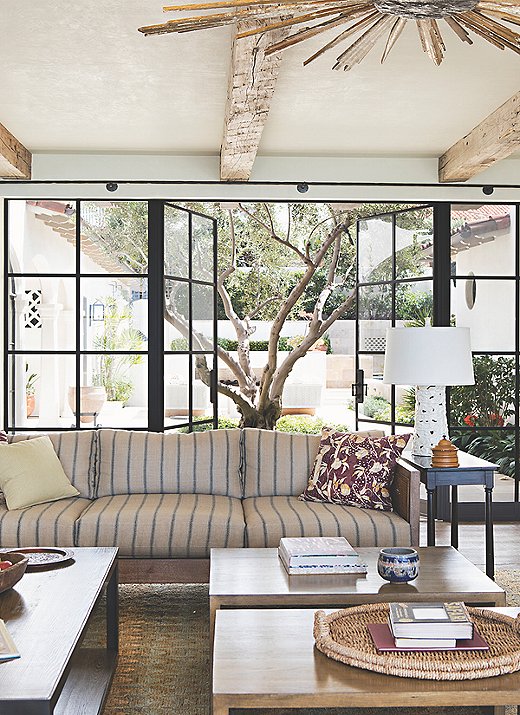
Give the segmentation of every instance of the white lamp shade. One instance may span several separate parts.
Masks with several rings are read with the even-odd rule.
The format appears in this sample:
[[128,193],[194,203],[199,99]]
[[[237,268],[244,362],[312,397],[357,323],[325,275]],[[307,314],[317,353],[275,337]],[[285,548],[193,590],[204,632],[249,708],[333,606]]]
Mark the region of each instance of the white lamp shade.
[[422,327],[420,328],[390,328],[387,332],[383,382],[398,385],[437,385],[437,386],[474,384],[474,379],[469,328],[441,327]]

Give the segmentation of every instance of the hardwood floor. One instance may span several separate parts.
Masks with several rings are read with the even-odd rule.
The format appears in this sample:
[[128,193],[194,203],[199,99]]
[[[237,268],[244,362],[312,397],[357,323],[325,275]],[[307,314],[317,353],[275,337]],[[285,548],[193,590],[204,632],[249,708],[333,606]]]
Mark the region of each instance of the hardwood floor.
[[[495,557],[495,569],[520,569],[520,522],[500,523],[494,525]],[[483,523],[467,523],[459,525],[459,551],[481,569],[485,571],[485,528]],[[436,545],[450,545],[450,530],[451,526],[449,522],[436,521]],[[421,545],[426,545],[426,518],[421,516]]]

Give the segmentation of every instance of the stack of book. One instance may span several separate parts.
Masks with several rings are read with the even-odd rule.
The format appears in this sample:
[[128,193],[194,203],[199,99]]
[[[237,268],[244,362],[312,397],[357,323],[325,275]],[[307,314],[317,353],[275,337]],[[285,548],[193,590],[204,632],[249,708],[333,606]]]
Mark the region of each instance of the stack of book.
[[465,650],[487,650],[489,647],[476,629],[463,602],[454,602],[450,603],[389,603],[389,624],[369,624],[368,628],[378,651]]
[[342,537],[286,537],[281,539],[278,551],[279,557],[288,573],[292,575],[307,574],[328,574],[367,573],[367,565],[361,562],[358,554],[346,539]]

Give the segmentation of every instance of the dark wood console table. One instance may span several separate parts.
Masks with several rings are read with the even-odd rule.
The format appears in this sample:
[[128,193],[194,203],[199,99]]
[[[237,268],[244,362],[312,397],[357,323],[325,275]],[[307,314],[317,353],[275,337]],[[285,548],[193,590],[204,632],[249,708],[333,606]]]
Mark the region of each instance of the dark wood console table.
[[467,485],[482,485],[485,490],[486,563],[486,573],[490,578],[494,578],[494,548],[492,506],[492,493],[494,485],[494,475],[499,466],[459,450],[458,452],[459,466],[447,468],[435,468],[431,466],[431,457],[419,457],[407,452],[403,453],[402,458],[417,468],[420,474],[421,481],[425,484],[427,492],[427,546],[435,546],[435,495],[437,487],[446,486],[451,487],[451,545],[458,549],[458,486]]
[[[103,710],[117,662],[118,648],[118,595],[117,548],[74,548],[74,561],[46,571],[26,573],[14,588],[0,594],[0,617],[4,620],[21,656],[16,660],[0,663],[0,714],[8,715],[99,715]],[[93,610],[106,588],[106,648],[79,648]]]

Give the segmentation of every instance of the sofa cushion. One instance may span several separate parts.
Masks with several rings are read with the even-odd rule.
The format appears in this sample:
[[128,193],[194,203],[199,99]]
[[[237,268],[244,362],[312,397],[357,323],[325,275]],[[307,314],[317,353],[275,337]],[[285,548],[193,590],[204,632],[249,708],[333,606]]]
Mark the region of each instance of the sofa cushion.
[[159,433],[103,429],[99,433],[99,440],[97,464],[98,474],[95,496],[100,497],[121,494],[179,494],[210,494],[241,498],[241,485],[239,476],[240,458],[240,429],[197,432],[191,434]]
[[393,512],[374,511],[347,506],[325,503],[303,502],[296,497],[286,496],[249,498],[244,500],[243,505],[246,528],[246,545],[250,547],[278,547],[280,539],[284,537],[317,536],[343,536],[354,546],[405,546],[411,544],[410,524]]
[[154,558],[208,558],[211,547],[242,547],[244,543],[244,521],[241,500],[229,497],[194,494],[135,494],[102,497],[94,501],[82,516],[77,528],[77,546],[118,546],[121,557]]
[[[96,432],[92,430],[83,430],[47,434],[52,444],[65,473],[72,484],[79,492],[81,497],[93,498],[93,491],[96,445]],[[9,443],[14,443],[43,436],[41,433],[9,435]]]
[[91,504],[90,500],[78,497],[42,504],[18,510],[7,510],[4,500],[0,501],[0,543],[3,548],[42,546],[71,547],[75,545],[75,525],[79,516]]
[[[242,431],[243,453],[244,497],[265,496],[298,496],[307,487],[308,481],[320,443],[321,435],[296,434],[247,428]],[[384,433],[380,431],[366,431],[358,434],[379,437]]]

